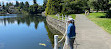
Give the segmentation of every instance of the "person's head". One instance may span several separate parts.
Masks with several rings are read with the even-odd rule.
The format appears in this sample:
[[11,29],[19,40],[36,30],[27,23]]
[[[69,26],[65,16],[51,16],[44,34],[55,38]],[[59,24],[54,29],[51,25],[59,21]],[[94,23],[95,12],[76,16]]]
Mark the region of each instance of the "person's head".
[[74,18],[68,18],[68,23],[72,23],[73,19]]

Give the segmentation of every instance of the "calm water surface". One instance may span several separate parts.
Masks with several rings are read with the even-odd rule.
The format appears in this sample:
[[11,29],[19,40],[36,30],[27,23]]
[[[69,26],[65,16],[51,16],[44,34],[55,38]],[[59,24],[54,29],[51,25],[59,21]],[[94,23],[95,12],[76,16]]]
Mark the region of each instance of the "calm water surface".
[[[50,41],[51,39],[50,40],[48,33],[49,35],[48,29],[46,29],[47,25],[46,26],[45,18],[41,16],[27,16],[19,15],[13,14],[15,15],[7,15],[4,17],[5,16],[0,16],[0,49],[53,49],[52,46],[51,41]],[[42,44],[46,44],[46,46],[44,45],[39,45]]]

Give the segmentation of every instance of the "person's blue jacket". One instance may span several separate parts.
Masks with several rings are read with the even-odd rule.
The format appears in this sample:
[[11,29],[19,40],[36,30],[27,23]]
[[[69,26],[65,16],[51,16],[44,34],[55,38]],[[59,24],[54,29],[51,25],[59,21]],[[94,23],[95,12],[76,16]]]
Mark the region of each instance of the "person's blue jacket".
[[67,30],[67,36],[70,38],[76,36],[75,29],[75,25],[74,25],[71,23],[70,23]]

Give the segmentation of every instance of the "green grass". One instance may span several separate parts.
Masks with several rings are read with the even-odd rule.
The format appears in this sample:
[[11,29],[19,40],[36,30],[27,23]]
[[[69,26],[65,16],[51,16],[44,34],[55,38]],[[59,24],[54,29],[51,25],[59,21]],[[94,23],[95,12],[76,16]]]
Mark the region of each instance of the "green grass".
[[[105,14],[107,13],[90,13],[87,17],[98,25],[111,34],[111,19],[107,18],[105,18]],[[102,18],[101,19],[101,17],[102,17]]]
[[70,17],[71,15],[74,20],[76,17],[76,15],[74,14],[70,14]]
[[105,14],[107,13],[90,13],[88,17],[91,18],[96,18],[105,17]]
[[[57,19],[59,18],[55,15],[48,15],[53,18]],[[76,17],[76,15],[74,14],[70,14],[70,17],[71,15],[74,20]],[[59,20],[62,20],[62,17],[60,17]],[[63,19],[65,20],[65,16]]]
[[48,15],[53,18],[57,19],[59,18],[55,15]]

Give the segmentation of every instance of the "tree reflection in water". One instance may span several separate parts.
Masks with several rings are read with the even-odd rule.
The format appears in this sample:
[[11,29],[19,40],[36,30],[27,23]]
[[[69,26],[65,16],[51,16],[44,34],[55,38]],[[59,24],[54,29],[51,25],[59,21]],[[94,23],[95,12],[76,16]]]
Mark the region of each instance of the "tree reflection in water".
[[60,40],[63,35],[58,31],[51,26],[45,22],[45,27],[48,33],[48,36],[51,42],[53,47],[54,47],[54,35],[59,35],[58,41],[59,40]]
[[35,29],[37,29],[38,23],[44,21],[45,21],[45,17],[43,17],[40,15],[17,15],[17,17],[7,18],[0,19],[0,24],[1,22],[6,26],[8,22],[8,24],[12,24],[16,22],[17,22],[18,25],[22,23],[24,24],[24,23],[28,25],[26,26],[30,26],[31,23],[34,23],[35,24],[34,28],[35,26]]
[[33,15],[27,15],[29,16],[25,15],[17,15],[17,17],[6,18],[0,19],[0,23],[2,23],[6,26],[8,24],[14,24],[16,22],[18,25],[23,24],[27,24],[27,26],[30,26],[31,23],[34,23],[35,27],[34,25],[35,29],[37,29],[39,22],[44,22],[46,30],[47,30],[48,34],[47,34],[52,44],[53,47],[54,45],[54,35],[59,35],[59,37],[63,35],[58,31],[53,28],[49,25],[47,24],[46,19],[46,18],[40,15],[35,15],[37,16]]

